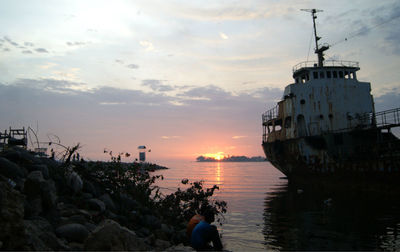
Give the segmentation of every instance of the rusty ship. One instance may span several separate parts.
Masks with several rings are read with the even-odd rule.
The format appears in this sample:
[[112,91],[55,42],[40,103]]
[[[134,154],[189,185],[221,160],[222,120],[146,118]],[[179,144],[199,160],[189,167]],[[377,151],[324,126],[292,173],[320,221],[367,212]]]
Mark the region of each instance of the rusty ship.
[[312,177],[323,178],[367,178],[399,181],[400,177],[400,140],[394,133],[400,125],[400,108],[377,112],[375,111],[374,100],[371,94],[371,83],[357,80],[357,72],[360,68],[358,62],[329,60],[324,60],[324,51],[329,50],[329,45],[325,44],[319,45],[315,22],[316,14],[319,10],[310,9],[312,16],[315,41],[315,52],[318,57],[318,61],[301,62],[293,67],[293,76],[294,82],[285,87],[283,96],[276,106],[262,114],[263,135],[262,146],[268,160],[291,180],[295,180],[299,178],[308,180]]

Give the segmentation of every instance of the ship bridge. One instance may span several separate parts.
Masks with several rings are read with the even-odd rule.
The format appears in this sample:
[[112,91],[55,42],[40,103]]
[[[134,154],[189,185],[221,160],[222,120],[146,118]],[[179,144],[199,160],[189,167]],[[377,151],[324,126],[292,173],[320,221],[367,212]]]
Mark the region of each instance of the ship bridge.
[[359,62],[351,61],[325,60],[323,66],[319,66],[317,61],[307,61],[301,62],[293,67],[293,77],[296,83],[302,84],[307,82],[311,80],[324,79],[352,79],[357,80],[356,73],[359,69]]

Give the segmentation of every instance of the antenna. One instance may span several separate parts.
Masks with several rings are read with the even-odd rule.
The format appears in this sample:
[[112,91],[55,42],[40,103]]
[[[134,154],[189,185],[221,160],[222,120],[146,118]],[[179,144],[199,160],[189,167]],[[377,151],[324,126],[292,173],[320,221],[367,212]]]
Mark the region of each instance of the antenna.
[[317,36],[316,26],[315,19],[317,18],[316,14],[317,12],[321,12],[324,10],[310,9],[301,9],[301,11],[303,11],[310,12],[313,19],[313,24],[315,40],[316,47],[315,52],[318,56],[318,67],[322,67],[323,66],[324,56],[323,52],[329,49],[329,45],[322,45],[320,49],[318,45],[318,40],[320,40],[322,38]]

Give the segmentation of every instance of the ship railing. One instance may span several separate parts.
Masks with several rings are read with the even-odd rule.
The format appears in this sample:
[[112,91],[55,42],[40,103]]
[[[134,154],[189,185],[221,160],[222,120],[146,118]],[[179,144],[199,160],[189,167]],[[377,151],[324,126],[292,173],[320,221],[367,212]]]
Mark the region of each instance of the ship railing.
[[374,114],[374,120],[378,128],[388,128],[400,126],[400,108],[397,108],[388,110],[378,112]]
[[[359,68],[359,62],[352,61],[336,60],[328,60],[324,61],[324,67],[344,67]],[[307,68],[316,67],[318,66],[318,62],[316,61],[305,61],[297,64],[293,67],[293,73],[303,68]]]
[[350,120],[350,127],[335,130],[323,131],[326,132],[331,132],[336,133],[350,131],[356,129],[366,129],[375,128],[384,129],[388,129],[400,126],[400,108],[393,109],[382,111],[374,113],[366,113],[356,117]]
[[269,124],[267,123],[277,118],[278,116],[278,106],[275,106],[275,107],[269,110],[262,114],[262,121],[264,125]]

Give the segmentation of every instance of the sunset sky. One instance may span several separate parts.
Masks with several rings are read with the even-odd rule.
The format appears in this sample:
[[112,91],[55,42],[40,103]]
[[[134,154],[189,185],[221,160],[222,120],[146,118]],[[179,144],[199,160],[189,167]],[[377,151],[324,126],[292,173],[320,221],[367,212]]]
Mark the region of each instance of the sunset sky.
[[313,8],[322,9],[317,18],[317,30],[322,38],[321,42],[333,45],[327,52],[327,59],[359,61],[361,69],[357,75],[359,80],[371,82],[377,111],[400,106],[400,4],[399,0],[277,1],[268,0],[252,1],[156,1],[151,0],[117,1],[23,1],[1,1],[0,16],[0,130],[23,126],[38,129],[40,141],[49,141],[47,136],[57,135],[64,145],[83,144],[81,154],[88,159],[106,159],[103,149],[133,153],[131,159],[137,156],[137,146],[146,145],[151,151],[148,156],[150,161],[165,159],[193,159],[204,153],[219,153],[250,156],[263,155],[261,144],[261,114],[281,98],[284,87],[292,82],[292,67],[301,61],[314,60],[312,34],[312,20],[310,14],[299,10]]

